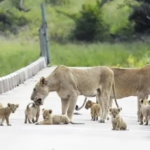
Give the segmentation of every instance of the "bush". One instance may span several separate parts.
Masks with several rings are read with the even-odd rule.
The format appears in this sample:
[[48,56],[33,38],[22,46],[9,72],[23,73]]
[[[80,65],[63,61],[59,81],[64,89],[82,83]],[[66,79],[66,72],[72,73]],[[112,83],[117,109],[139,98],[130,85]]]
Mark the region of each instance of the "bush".
[[82,10],[78,13],[74,19],[75,23],[75,28],[73,29],[72,36],[75,39],[79,41],[85,41],[90,42],[94,41],[101,40],[101,41],[107,38],[108,36],[108,28],[104,23],[102,19],[102,10],[101,12],[102,4],[101,6],[98,2],[96,5],[92,5],[86,4],[82,5]]
[[44,1],[48,4],[55,5],[62,5],[70,3],[69,2],[69,0],[46,0]]
[[149,33],[150,31],[150,4],[144,3],[139,6],[135,6],[133,7],[133,11],[129,17],[129,20],[134,22],[134,28],[135,32],[140,33]]
[[21,27],[22,27],[26,25],[27,23],[28,25],[28,20],[26,18],[22,16],[18,17],[8,12],[5,12],[1,11],[0,14],[0,31],[3,32],[8,31],[14,34],[16,34],[20,26]]

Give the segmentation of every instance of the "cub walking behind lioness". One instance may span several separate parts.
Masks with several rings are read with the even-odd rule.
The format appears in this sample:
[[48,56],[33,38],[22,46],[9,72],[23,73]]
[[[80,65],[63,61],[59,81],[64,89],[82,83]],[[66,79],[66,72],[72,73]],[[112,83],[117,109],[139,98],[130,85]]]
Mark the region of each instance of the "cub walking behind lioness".
[[122,108],[109,108],[110,113],[111,117],[112,126],[113,126],[112,130],[127,130],[127,125],[126,124],[120,115],[120,110],[121,112]]
[[96,103],[91,101],[92,100],[88,100],[86,103],[85,108],[87,109],[91,108],[91,120],[96,121],[98,120],[98,116],[100,116],[100,105]]
[[0,122],[0,126],[3,126],[4,120],[6,119],[7,126],[11,126],[11,124],[9,122],[9,117],[11,113],[15,113],[16,109],[20,106],[17,104],[12,104],[8,103],[7,106],[8,107],[1,107],[0,110],[0,119],[2,119],[1,124]]
[[[27,120],[29,123],[33,123],[38,122],[39,117],[40,113],[40,106],[35,104],[36,103],[31,102],[33,103],[29,103],[26,108],[25,113],[25,122],[23,123],[27,123]],[[30,108],[29,105],[32,104],[32,105]],[[36,120],[33,119],[36,117]]]

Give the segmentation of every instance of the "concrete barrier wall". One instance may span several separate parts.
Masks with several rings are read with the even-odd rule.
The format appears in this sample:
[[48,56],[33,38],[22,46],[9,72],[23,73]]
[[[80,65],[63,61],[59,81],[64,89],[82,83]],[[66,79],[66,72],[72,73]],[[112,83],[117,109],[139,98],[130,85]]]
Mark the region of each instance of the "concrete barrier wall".
[[46,67],[46,61],[45,57],[40,57],[39,59],[29,65],[14,72],[6,76],[0,78],[0,94],[4,93],[14,88],[20,84],[21,84],[28,79],[35,75],[41,70]]

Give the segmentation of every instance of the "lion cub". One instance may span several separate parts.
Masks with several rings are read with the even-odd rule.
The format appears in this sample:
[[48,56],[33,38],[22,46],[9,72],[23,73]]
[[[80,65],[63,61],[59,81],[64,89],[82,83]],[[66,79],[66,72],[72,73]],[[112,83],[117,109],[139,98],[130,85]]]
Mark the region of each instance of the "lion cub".
[[126,124],[120,115],[120,110],[121,112],[122,108],[109,108],[110,113],[111,117],[112,125],[113,126],[112,130],[127,130],[127,125]]
[[141,105],[140,110],[140,116],[139,114],[140,118],[140,125],[142,125],[143,123],[143,118],[144,118],[146,123],[144,124],[146,125],[148,125],[150,116],[150,99],[149,101],[147,100],[142,100],[144,99],[140,100],[140,107]]
[[9,124],[9,117],[11,113],[15,113],[16,109],[20,106],[17,104],[12,104],[8,103],[7,106],[8,107],[4,107],[0,108],[0,119],[2,119],[1,123],[0,124],[2,127],[3,125],[3,123],[6,118],[6,122],[8,126],[11,126],[11,124]]
[[[36,103],[31,102],[33,103],[29,103],[26,108],[25,113],[25,122],[23,123],[27,123],[27,120],[30,124],[31,123],[33,122],[34,123],[38,121],[40,113],[40,106],[35,104]],[[32,104],[32,105],[30,108],[29,105]],[[34,117],[36,117],[36,120],[34,120]],[[32,119],[32,122],[31,121]]]
[[60,124],[69,124],[70,122],[70,120],[67,115],[52,115],[52,110],[50,109],[48,110],[42,109],[43,113],[43,118],[44,120],[40,122],[36,123],[36,125],[45,125]]
[[98,116],[100,115],[100,105],[96,103],[91,101],[92,100],[88,100],[86,103],[85,108],[87,109],[91,108],[91,120],[95,121],[98,120]]

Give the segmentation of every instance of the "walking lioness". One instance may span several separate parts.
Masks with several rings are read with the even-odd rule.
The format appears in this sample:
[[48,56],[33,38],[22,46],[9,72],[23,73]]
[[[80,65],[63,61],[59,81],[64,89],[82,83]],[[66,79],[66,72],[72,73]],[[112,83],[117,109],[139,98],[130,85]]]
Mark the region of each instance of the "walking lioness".
[[63,66],[59,66],[48,76],[46,78],[42,77],[38,83],[34,86],[33,91],[31,95],[31,100],[32,100],[39,105],[42,105],[45,99],[48,95],[51,92],[56,91],[59,96],[60,96],[62,104],[62,114],[67,114],[67,115],[72,123],[73,111],[74,113],[74,111],[78,96],[80,95],[84,95],[86,97],[92,97],[96,95],[97,93],[98,100],[101,106],[102,110],[100,122],[103,123],[105,122],[108,112],[108,108],[111,91],[113,87],[114,95],[115,97],[114,84],[114,76],[113,72],[110,68],[103,66],[92,67],[87,69],[82,69],[68,68],[68,67],[61,65]]
[[[119,99],[126,97],[133,96],[137,96],[137,101],[138,111],[137,113],[139,117],[140,104],[140,100],[145,98],[146,97],[150,94],[150,65],[147,65],[142,68],[122,68],[110,67],[110,69],[114,72],[115,86],[116,98]],[[113,92],[111,92],[111,95],[109,107],[112,107],[112,100],[114,97]],[[85,106],[83,104],[82,107],[80,107],[76,106],[76,110],[80,110],[81,109]],[[85,100],[84,103],[85,105]],[[138,119],[139,121],[139,118]]]

